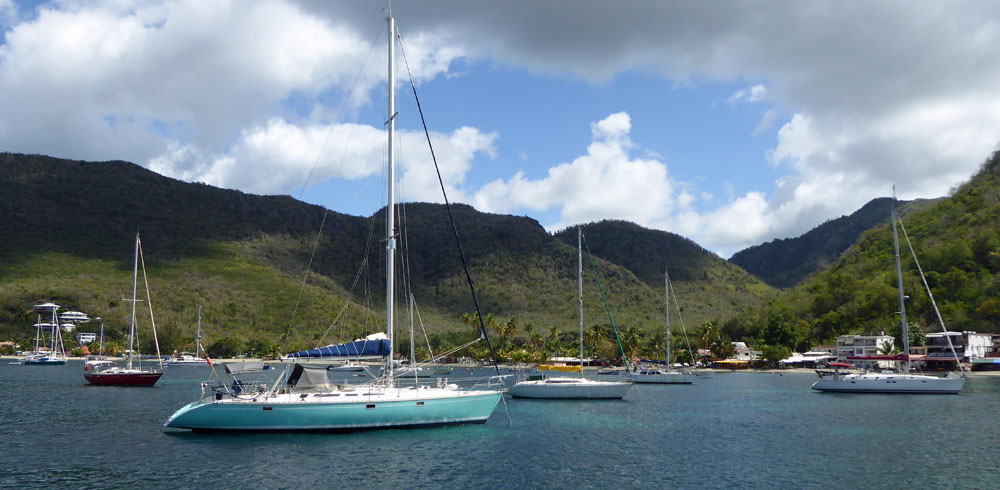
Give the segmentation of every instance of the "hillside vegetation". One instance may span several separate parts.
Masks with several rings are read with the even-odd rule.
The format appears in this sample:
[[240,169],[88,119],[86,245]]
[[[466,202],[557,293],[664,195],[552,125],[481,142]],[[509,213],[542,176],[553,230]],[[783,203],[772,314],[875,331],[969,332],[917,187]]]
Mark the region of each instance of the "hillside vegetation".
[[[581,225],[592,255],[622,266],[659,294],[662,303],[664,284],[664,269],[668,270],[683,313],[692,323],[704,321],[716,315],[742,311],[755,306],[774,296],[775,290],[739,267],[731,264],[688,239],[672,233],[647,229],[632,223],[618,220],[606,220],[601,222]],[[573,227],[556,233],[554,237],[566,244],[575,247],[577,242],[577,230]]]
[[[827,221],[799,237],[774,240],[739,251],[731,257],[730,261],[775,287],[786,288],[796,285],[808,277],[831,265],[866,231],[889,222],[890,207],[892,203],[891,198],[876,198],[852,214]],[[897,211],[903,217],[912,210],[932,204],[933,200],[896,201]]]
[[[912,210],[902,220],[948,329],[954,331],[1000,332],[1000,153],[994,153],[975,176],[955,190],[952,196]],[[852,333],[899,333],[898,304],[891,228],[887,223],[863,234],[836,262],[757,310],[748,312],[725,321],[721,329],[728,337],[754,339],[766,344],[778,343],[800,348],[833,341],[837,335]],[[909,322],[927,332],[942,330],[901,231],[900,244]]]
[[[115,340],[128,325],[134,236],[140,232],[161,347],[168,351],[192,348],[198,304],[202,305],[205,342],[220,352],[285,352],[323,342],[343,341],[383,329],[384,211],[367,218],[341,214],[283,196],[260,196],[167,178],[128,162],[79,162],[34,155],[0,154],[0,309],[0,337],[24,340],[33,335],[33,303],[49,301],[102,318]],[[535,332],[547,332],[549,340],[572,335],[577,326],[576,247],[550,234],[531,218],[481,213],[466,205],[453,206],[484,314],[490,314],[497,332],[508,325],[505,332],[526,341]],[[662,324],[662,265],[668,257],[677,269],[674,279],[688,323],[696,324],[748,306],[772,294],[769,287],[692,243],[655,249],[646,266],[613,251],[656,246],[655,241],[681,238],[632,226],[595,224],[586,231],[617,325],[648,341]],[[471,324],[461,318],[474,310],[445,207],[412,202],[400,208],[401,284],[410,284],[425,328],[433,335],[432,343],[456,344],[475,337]],[[588,275],[585,287],[585,321],[588,327],[609,324],[594,278]],[[324,224],[315,255],[311,254],[320,224]],[[406,303],[405,288],[400,288],[400,317]],[[94,332],[98,326],[92,323],[81,330]]]

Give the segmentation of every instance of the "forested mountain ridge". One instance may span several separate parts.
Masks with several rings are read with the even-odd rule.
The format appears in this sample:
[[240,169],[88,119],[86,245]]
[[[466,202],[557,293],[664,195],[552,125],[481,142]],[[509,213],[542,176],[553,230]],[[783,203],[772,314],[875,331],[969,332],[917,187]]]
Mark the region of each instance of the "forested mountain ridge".
[[[939,332],[942,328],[921,279],[907,241],[908,236],[947,328],[952,331],[1000,332],[1000,152],[995,152],[969,181],[956,188],[951,196],[920,206],[901,218],[903,225],[899,231],[900,249],[908,320],[912,330]],[[839,335],[850,333],[900,332],[892,228],[886,223],[866,232],[828,268],[818,272],[755,311],[742,314],[725,321],[721,330],[727,337],[757,339],[769,344],[775,342],[800,349],[832,341]]]
[[[811,275],[834,263],[841,254],[854,244],[862,233],[872,228],[889,222],[889,210],[892,198],[875,198],[852,214],[829,220],[798,237],[774,240],[739,251],[731,257],[730,261],[775,287],[786,288],[796,285]],[[933,204],[934,200],[917,200],[913,201],[896,201],[897,211],[903,216],[913,209]]]
[[[774,296],[775,291],[755,277],[688,239],[669,232],[644,228],[631,222],[616,220],[607,220],[581,225],[590,251],[593,255],[625,267],[648,286],[663,295],[664,283],[664,270],[668,271],[678,296],[675,300],[687,311],[694,313],[692,319],[709,318],[754,307]],[[570,246],[576,246],[577,238],[576,226],[555,233],[555,237]]]
[[[161,342],[180,344],[193,337],[196,307],[201,303],[208,340],[223,338],[259,346],[283,342],[292,347],[379,331],[384,267],[384,211],[366,218],[333,212],[283,196],[260,196],[167,178],[128,162],[81,162],[36,155],[0,154],[0,294],[0,336],[26,338],[35,317],[29,308],[38,301],[53,301],[103,318],[113,332],[121,332],[129,318],[124,297],[130,294],[133,243],[136,232],[140,233]],[[548,233],[531,218],[483,213],[463,204],[452,206],[484,314],[517,321],[533,330],[571,330],[576,324],[576,249]],[[445,208],[439,204],[409,203],[400,207],[400,253],[408,262],[397,270],[407,275],[424,323],[430,331],[467,331],[460,317],[474,310]],[[662,326],[662,284],[643,282],[628,268],[614,263],[615,256],[594,254],[617,323],[649,332]],[[696,291],[729,290],[733,286],[712,283],[727,278],[690,264],[718,264],[697,246],[697,254],[678,267],[675,287],[690,294],[682,301],[689,322],[698,323],[749,303],[738,290],[722,299]],[[585,316],[588,324],[607,324],[607,315],[592,276],[585,287]],[[594,248],[613,242],[620,230],[595,228],[587,232]],[[325,223],[314,256],[312,250],[321,223]],[[312,257],[309,275],[304,270]]]

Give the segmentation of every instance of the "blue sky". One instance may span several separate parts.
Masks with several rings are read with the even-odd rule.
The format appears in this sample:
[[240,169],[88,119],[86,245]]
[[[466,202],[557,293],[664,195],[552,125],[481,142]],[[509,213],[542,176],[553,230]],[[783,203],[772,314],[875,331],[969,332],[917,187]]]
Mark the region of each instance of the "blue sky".
[[[898,188],[900,198],[939,197],[974,173],[1000,141],[1000,28],[993,22],[1000,10],[994,2],[851,2],[689,2],[580,0],[575,2],[426,0],[393,6],[452,200],[468,203],[483,211],[530,216],[552,231],[577,223],[614,218],[680,234],[725,257],[747,246],[799,234]],[[383,13],[375,2],[268,0],[251,1],[140,0],[23,2],[0,0],[0,150],[87,160],[126,159],[171,177],[262,194],[289,194],[343,212],[366,215],[383,204],[385,54]],[[441,201],[408,86],[399,85],[400,186],[404,200]]]

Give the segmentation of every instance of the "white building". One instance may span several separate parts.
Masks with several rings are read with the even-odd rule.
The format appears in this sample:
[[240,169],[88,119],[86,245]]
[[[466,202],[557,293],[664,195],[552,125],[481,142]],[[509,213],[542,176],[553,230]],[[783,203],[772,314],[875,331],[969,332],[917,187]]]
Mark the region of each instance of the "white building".
[[950,339],[957,355],[965,362],[969,362],[974,358],[986,357],[987,353],[992,351],[994,334],[970,332],[972,331],[950,332],[932,333],[926,334],[927,354],[926,361],[933,361],[938,359],[954,360],[954,356],[948,344],[948,339]]
[[731,358],[743,361],[759,360],[763,358],[762,351],[755,350],[747,346],[745,342],[739,341],[733,341],[731,343],[734,349],[734,356]]
[[75,336],[77,343],[82,345],[84,344],[88,344],[96,340],[97,333],[90,333],[78,332]]
[[846,335],[837,337],[836,355],[838,360],[842,362],[846,362],[848,356],[874,356],[880,354],[880,349],[887,344],[890,348],[894,346],[894,338],[889,335],[881,334],[868,336],[856,335]]

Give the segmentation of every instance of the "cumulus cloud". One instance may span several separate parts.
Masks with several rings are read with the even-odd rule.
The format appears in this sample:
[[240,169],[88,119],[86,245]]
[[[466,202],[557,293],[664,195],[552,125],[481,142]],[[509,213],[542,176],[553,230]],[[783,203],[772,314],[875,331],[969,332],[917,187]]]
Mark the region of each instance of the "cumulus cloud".
[[630,220],[646,226],[662,228],[676,207],[686,208],[693,198],[686,196],[675,199],[673,195],[673,185],[668,178],[666,165],[662,161],[632,157],[630,151],[634,146],[629,136],[631,119],[627,113],[617,113],[591,124],[592,141],[586,153],[569,162],[551,167],[544,178],[534,180],[526,178],[522,171],[507,180],[499,179],[484,185],[471,200],[478,209],[494,212],[512,212],[525,209],[540,212],[558,209],[559,221],[545,224],[550,229],[557,229],[581,222],[609,218]]
[[[686,234],[713,250],[733,250],[775,237],[792,236],[886,193],[895,181],[903,198],[939,196],[972,173],[1000,139],[1000,30],[992,20],[1000,16],[1000,4],[988,1],[912,5],[904,0],[876,2],[632,2],[629,8],[601,0],[579,0],[571,10],[559,2],[429,1],[393,5],[406,39],[406,58],[418,83],[453,74],[455,61],[461,59],[549,76],[608,84],[625,71],[662,77],[665,87],[720,81],[746,87],[729,95],[728,102],[761,111],[754,136],[779,126],[771,151],[759,158],[782,176],[769,188],[730,193],[706,183],[686,184],[671,176],[664,158],[631,142],[631,117],[615,113],[591,125],[592,142],[569,162],[531,162],[549,167],[542,178],[532,179],[519,172],[475,189],[466,186],[475,156],[504,154],[499,133],[458,123],[437,137],[444,171],[455,195],[490,211],[559,210],[556,227],[599,218],[621,218]],[[170,0],[62,1],[35,6],[29,15],[11,0],[0,0],[0,114],[0,149],[94,160],[128,159],[177,177],[258,192],[291,192],[315,160],[316,144],[331,134],[331,145],[318,164],[316,178],[372,176],[381,129],[341,123],[330,132],[339,103],[358,78],[350,110],[369,104],[374,88],[384,81],[384,48],[375,49],[368,69],[359,75],[383,16],[368,2],[271,0],[241,3]],[[403,181],[414,199],[431,199],[435,185],[403,165]],[[351,147],[339,146],[350,131],[354,131]],[[710,200],[715,209],[696,211]]]
[[[260,194],[286,193],[302,184],[306,176],[311,175],[311,183],[322,182],[333,178],[355,180],[384,174],[386,133],[383,129],[361,124],[339,124],[335,126],[318,124],[296,125],[275,117],[262,126],[246,130],[232,147],[219,154],[204,154],[193,146],[172,145],[165,153],[153,159],[149,165],[152,170],[186,180],[204,182],[212,185],[237,188]],[[450,198],[465,201],[464,179],[476,154],[495,156],[496,133],[483,133],[473,128],[464,127],[447,134],[431,133],[438,157],[438,162]],[[404,199],[417,201],[442,202],[440,189],[423,133],[408,131],[397,131],[397,147],[406,149],[405,158],[399,158],[400,188]]]

